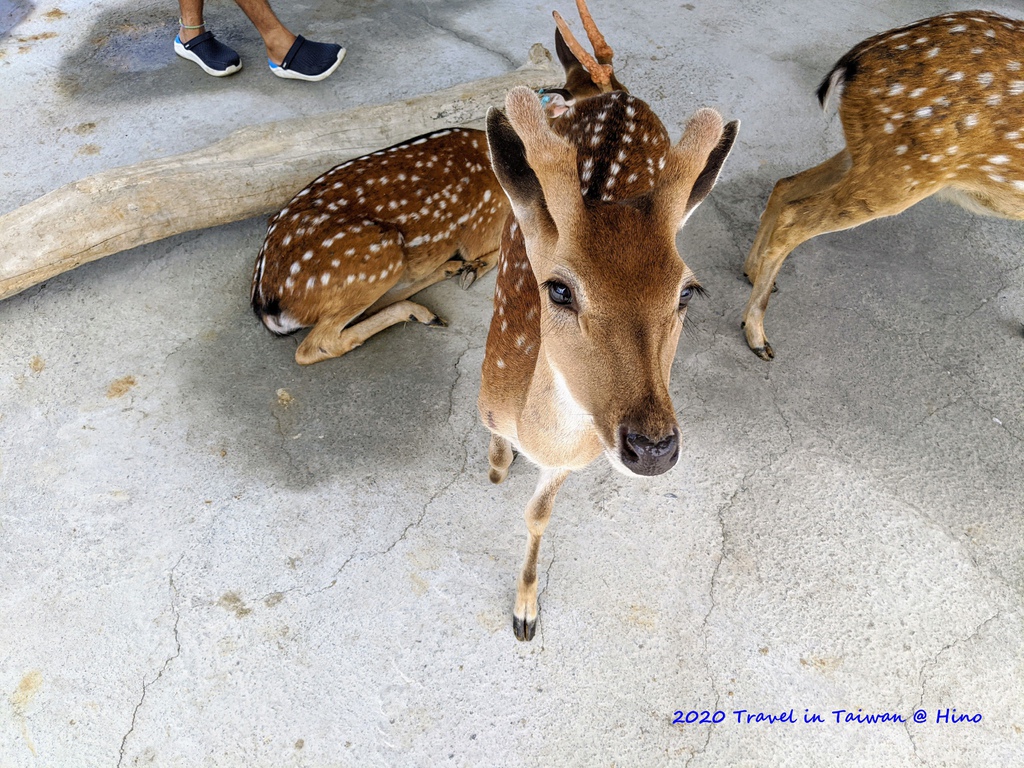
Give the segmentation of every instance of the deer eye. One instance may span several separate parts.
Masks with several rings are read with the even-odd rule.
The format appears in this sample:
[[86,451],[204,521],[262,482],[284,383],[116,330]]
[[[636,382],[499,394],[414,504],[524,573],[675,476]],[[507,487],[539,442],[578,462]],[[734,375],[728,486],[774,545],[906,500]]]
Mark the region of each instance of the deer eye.
[[563,306],[567,306],[573,304],[573,298],[572,293],[568,286],[563,283],[551,280],[548,284],[548,293],[549,297],[554,304]]
[[705,293],[699,285],[691,284],[683,288],[680,294],[679,301],[679,309],[681,310],[687,307],[692,298],[697,295]]

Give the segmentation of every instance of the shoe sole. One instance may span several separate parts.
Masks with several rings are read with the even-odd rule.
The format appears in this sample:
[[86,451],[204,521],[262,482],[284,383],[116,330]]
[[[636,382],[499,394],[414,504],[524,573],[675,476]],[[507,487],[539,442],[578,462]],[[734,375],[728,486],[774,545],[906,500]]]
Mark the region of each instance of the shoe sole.
[[283,69],[281,66],[275,64],[270,67],[271,72],[278,77],[285,79],[293,79],[313,82],[323,80],[332,74],[340,65],[344,59],[347,53],[347,49],[343,48],[339,51],[338,57],[333,65],[322,73],[315,75],[307,75],[290,70]]
[[193,62],[202,68],[204,72],[215,77],[224,77],[238,72],[242,67],[241,63],[231,66],[224,70],[215,70],[211,68],[196,54],[175,41],[174,46],[175,53],[180,57]]

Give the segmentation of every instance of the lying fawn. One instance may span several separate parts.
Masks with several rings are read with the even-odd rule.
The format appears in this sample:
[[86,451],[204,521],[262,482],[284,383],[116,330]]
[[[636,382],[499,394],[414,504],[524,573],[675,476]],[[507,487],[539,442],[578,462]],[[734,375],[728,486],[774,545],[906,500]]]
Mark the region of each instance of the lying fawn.
[[315,326],[298,347],[295,358],[299,364],[309,364],[345,354],[376,333],[399,322],[415,320],[428,325],[444,325],[432,311],[407,299],[425,287],[457,274],[464,289],[495,265],[502,227],[510,206],[490,167],[483,131],[454,128],[435,132],[338,165],[298,192],[285,208],[269,220],[268,232],[255,264],[250,301],[257,316],[272,333],[286,335],[307,326]]
[[786,256],[801,243],[820,234],[851,228],[876,218],[897,214],[936,192],[974,212],[1016,219],[1024,219],[1024,23],[985,11],[967,11],[934,17],[874,36],[857,45],[838,61],[816,92],[823,109],[832,93],[840,92],[839,111],[847,146],[826,162],[775,184],[743,271],[754,285],[743,318],[747,344],[761,359],[772,360],[774,353],[764,334],[763,319],[776,276]]
[[616,468],[632,475],[656,475],[671,469],[679,456],[680,434],[667,385],[688,302],[702,289],[676,249],[676,232],[712,188],[734,141],[738,123],[723,124],[717,112],[703,108],[690,119],[680,141],[674,147],[664,126],[646,103],[628,94],[613,78],[611,51],[589,17],[584,0],[576,0],[597,59],[583,50],[557,14],[556,48],[566,73],[566,87],[540,98],[525,87],[508,93],[505,112],[490,110],[486,129],[494,170],[514,209],[502,236],[493,315],[486,346],[478,406],[483,421],[492,433],[489,452],[491,482],[504,480],[516,449],[540,468],[540,480],[525,513],[529,536],[512,617],[516,638],[529,641],[534,636],[538,611],[536,570],[539,547],[557,491],[572,470],[582,468],[603,453]]

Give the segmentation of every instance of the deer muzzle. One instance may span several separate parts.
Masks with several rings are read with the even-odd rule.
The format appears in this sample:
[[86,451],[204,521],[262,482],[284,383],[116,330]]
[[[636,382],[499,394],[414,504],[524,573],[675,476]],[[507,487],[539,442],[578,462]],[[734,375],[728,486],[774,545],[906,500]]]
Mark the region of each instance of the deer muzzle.
[[637,475],[652,476],[661,474],[672,468],[678,460],[680,451],[680,435],[678,427],[673,427],[669,433],[658,436],[652,436],[632,431],[624,424],[619,431],[619,458],[627,469]]

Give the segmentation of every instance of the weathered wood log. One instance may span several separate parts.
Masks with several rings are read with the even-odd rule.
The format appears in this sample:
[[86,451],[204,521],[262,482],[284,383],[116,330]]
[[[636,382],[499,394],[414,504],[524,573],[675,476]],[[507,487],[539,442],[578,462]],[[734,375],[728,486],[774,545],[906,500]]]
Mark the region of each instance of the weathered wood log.
[[562,71],[552,64],[550,54],[539,44],[532,47],[527,63],[519,70],[397,102],[253,126],[237,130],[223,140],[201,150],[106,171],[64,186],[0,217],[0,299],[7,298],[53,276],[102,257],[180,233],[219,225],[278,210],[309,181],[332,166],[426,132],[449,126],[482,126],[488,106],[503,104],[506,92],[518,84],[536,88],[560,84]]

